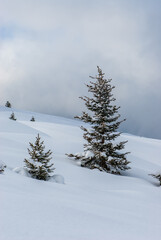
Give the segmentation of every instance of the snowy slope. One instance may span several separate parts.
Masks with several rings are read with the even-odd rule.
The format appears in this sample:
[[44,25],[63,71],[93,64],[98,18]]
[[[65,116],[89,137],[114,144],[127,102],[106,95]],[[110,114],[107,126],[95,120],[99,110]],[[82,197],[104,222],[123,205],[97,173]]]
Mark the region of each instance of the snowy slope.
[[[15,115],[18,120],[14,121],[8,119],[11,113],[10,109],[4,107],[0,107],[0,160],[7,164],[4,174],[0,174],[0,203],[1,209],[0,214],[0,239],[3,240],[104,240],[145,240],[161,240],[161,188],[158,187],[158,182],[147,174],[154,173],[161,169],[161,140],[150,139],[123,134],[122,138],[129,141],[127,145],[126,150],[131,152],[128,158],[131,162],[132,169],[125,172],[125,176],[116,176],[94,170],[82,168],[77,164],[68,159],[64,153],[70,153],[81,152],[83,143],[82,132],[79,127],[80,122],[63,118],[40,114],[14,110]],[[65,180],[65,184],[61,184],[50,182],[38,181],[16,173],[12,170],[17,167],[23,167],[24,164],[23,159],[28,156],[27,149],[29,141],[34,142],[37,133],[40,133],[41,138],[45,141],[46,149],[50,148],[53,152],[53,161],[56,169],[54,174],[61,174]],[[29,122],[32,116],[36,118],[36,122]]]

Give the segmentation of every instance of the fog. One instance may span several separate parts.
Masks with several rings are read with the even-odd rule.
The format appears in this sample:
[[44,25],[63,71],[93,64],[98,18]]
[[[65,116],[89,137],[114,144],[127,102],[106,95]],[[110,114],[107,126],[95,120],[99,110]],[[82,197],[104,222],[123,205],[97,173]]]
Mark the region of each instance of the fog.
[[114,95],[117,100],[117,104],[121,107],[120,111],[123,118],[127,119],[121,127],[122,131],[142,136],[157,138],[161,138],[161,112],[160,110],[161,96],[160,92],[161,88],[161,69],[160,65],[161,59],[161,47],[160,43],[161,37],[160,31],[161,15],[161,3],[159,0],[151,1],[143,0],[145,1],[121,1],[117,0],[105,1],[61,1],[41,0],[37,1],[11,0],[6,1],[0,1],[0,104],[4,105],[7,100],[16,108],[63,116],[72,118],[86,108],[79,97],[88,94],[85,84],[90,80],[89,75],[95,76],[97,73],[97,65],[99,65],[105,73],[106,78],[112,78],[112,84],[116,87],[114,91]]

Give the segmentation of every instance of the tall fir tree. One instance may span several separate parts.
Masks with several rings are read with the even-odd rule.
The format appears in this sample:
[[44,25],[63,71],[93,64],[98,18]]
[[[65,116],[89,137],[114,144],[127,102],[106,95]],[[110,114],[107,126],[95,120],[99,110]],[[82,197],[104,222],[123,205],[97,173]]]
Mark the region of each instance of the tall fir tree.
[[44,142],[45,141],[41,141],[39,134],[38,135],[36,138],[35,144],[29,143],[31,149],[28,148],[28,152],[30,156],[30,158],[29,160],[25,159],[24,161],[25,163],[25,167],[27,171],[33,178],[41,180],[47,180],[52,176],[49,174],[53,172],[55,168],[53,168],[53,163],[51,164],[49,163],[52,158],[53,157],[50,157],[52,153],[50,149],[46,152],[44,152],[45,147]]
[[87,143],[84,144],[84,154],[67,154],[67,156],[81,161],[81,166],[86,167],[92,169],[96,168],[102,171],[105,171],[114,174],[120,174],[120,170],[127,170],[131,168],[128,166],[129,162],[126,158],[128,152],[124,153],[119,150],[123,150],[127,141],[117,142],[116,138],[122,134],[118,130],[119,126],[124,120],[119,121],[120,115],[118,112],[119,108],[112,103],[116,100],[113,96],[112,91],[115,87],[110,85],[112,79],[105,79],[101,69],[97,67],[98,71],[98,75],[95,77],[91,77],[94,81],[90,81],[90,83],[86,85],[89,93],[93,94],[91,98],[86,96],[84,97],[80,97],[84,102],[89,112],[83,112],[81,116],[75,116],[79,119],[86,123],[92,125],[88,128],[81,126],[81,128],[84,132],[83,136]]

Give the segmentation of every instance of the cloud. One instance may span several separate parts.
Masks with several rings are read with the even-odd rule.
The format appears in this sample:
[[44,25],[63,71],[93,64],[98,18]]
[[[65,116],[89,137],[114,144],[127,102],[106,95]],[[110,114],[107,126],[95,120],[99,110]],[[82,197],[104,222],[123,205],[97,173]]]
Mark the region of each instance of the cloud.
[[54,1],[48,0],[30,1],[17,0],[13,1],[1,1],[0,20],[0,89],[1,103],[10,100],[16,108],[20,108],[47,113],[71,117],[83,111],[84,105],[78,97],[87,94],[87,90],[84,84],[89,81],[88,75],[96,75],[96,65],[101,66],[107,77],[113,78],[113,83],[116,87],[114,93],[118,104],[121,105],[121,113],[127,120],[122,129],[128,132],[159,138],[161,135],[161,129],[159,121],[161,116],[157,106],[161,99],[159,91],[161,86],[160,79],[161,72],[160,67],[161,52],[160,41],[160,2],[156,1],[133,1]]

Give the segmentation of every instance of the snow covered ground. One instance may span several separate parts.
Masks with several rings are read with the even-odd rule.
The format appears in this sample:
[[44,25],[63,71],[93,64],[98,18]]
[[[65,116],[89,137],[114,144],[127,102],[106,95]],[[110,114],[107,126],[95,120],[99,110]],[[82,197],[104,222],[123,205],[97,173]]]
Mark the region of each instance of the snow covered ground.
[[[131,152],[128,157],[131,162],[131,170],[126,171],[124,176],[116,176],[94,170],[82,168],[77,164],[66,157],[64,153],[74,153],[83,151],[83,146],[82,132],[79,127],[80,122],[63,118],[40,114],[14,110],[17,121],[9,120],[11,109],[0,107],[0,161],[3,161],[7,166],[3,174],[0,174],[0,240],[111,240],[161,240],[161,187],[158,187],[158,181],[147,174],[151,173],[155,173],[161,170],[161,140],[149,139],[126,134],[122,134],[122,139],[127,140],[126,150]],[[50,148],[53,152],[53,159],[55,170],[55,174],[62,175],[65,180],[65,184],[61,184],[36,180],[30,178],[16,173],[13,169],[24,166],[24,158],[28,157],[27,147],[29,147],[29,141],[34,143],[38,132],[46,146],[46,151]],[[35,118],[36,122],[29,121],[33,115]]]

